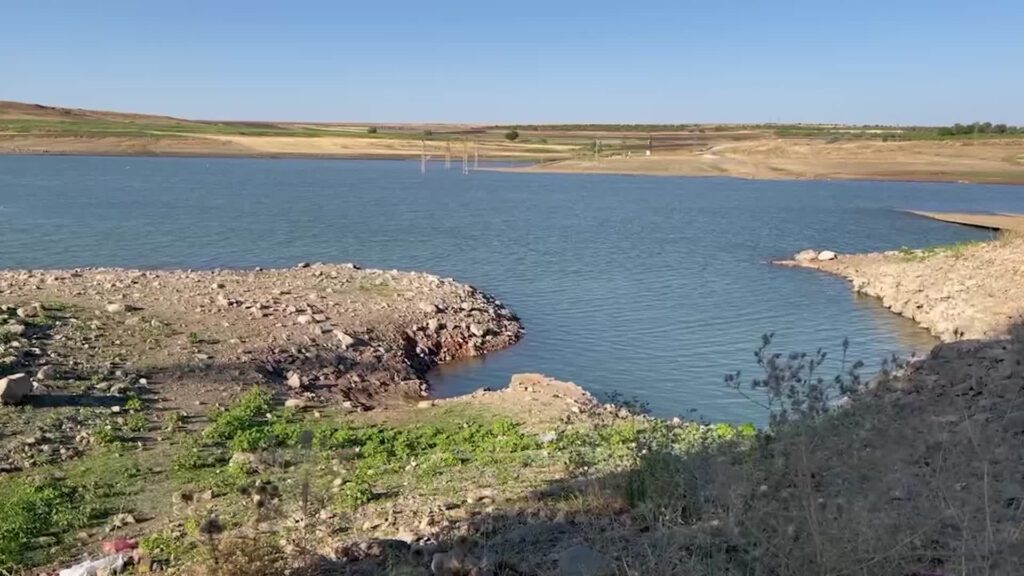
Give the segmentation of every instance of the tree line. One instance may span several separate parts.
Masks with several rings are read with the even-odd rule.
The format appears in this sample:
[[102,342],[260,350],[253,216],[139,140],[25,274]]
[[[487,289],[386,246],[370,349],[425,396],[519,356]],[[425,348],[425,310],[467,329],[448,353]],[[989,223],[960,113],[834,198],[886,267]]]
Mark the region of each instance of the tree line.
[[1013,134],[1024,133],[1024,128],[1013,126],[1009,126],[1006,124],[994,124],[990,122],[975,122],[971,124],[966,124],[957,123],[948,127],[942,127],[938,129],[938,134],[942,136],[964,135],[977,134]]

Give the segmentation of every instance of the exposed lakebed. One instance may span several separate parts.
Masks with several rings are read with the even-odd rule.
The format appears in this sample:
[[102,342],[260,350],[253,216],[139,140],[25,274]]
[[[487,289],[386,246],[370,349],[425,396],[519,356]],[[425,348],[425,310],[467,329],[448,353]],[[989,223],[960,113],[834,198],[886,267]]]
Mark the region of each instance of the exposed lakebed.
[[899,209],[1024,211],[1024,187],[868,182],[801,182],[480,172],[466,176],[433,164],[424,176],[415,162],[367,161],[41,157],[0,157],[0,268],[66,268],[78,266],[115,266],[149,268],[238,268],[291,266],[300,261],[355,262],[368,267],[422,270],[468,282],[496,296],[522,317],[527,336],[518,345],[480,360],[444,367],[431,376],[435,393],[442,396],[504,385],[515,372],[540,372],[579,383],[598,394],[615,390],[650,402],[656,413],[667,415],[694,410],[712,420],[759,420],[759,409],[723,386],[722,374],[736,370],[753,375],[752,352],[764,332],[775,331],[778,351],[828,349],[837,354],[844,336],[850,339],[850,356],[876,366],[884,355],[927,349],[936,342],[925,331],[883,309],[876,301],[853,295],[845,281],[812,271],[776,268],[767,263],[809,247],[861,252],[988,238],[988,233],[903,214]]

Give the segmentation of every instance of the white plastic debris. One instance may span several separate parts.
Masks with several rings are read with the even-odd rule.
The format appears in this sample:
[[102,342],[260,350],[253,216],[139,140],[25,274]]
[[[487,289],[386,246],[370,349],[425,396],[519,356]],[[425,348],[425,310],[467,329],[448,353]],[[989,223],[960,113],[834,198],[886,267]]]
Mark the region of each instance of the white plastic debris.
[[124,571],[128,563],[129,556],[124,554],[116,554],[93,560],[87,560],[71,567],[60,570],[59,576],[96,576],[102,572],[105,574],[118,574]]

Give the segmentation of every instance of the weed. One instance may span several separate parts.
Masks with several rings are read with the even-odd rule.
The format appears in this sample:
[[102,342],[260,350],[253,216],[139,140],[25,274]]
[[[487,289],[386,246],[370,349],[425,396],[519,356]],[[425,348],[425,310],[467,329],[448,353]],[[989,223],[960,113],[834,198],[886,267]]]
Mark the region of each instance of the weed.
[[140,412],[144,410],[144,406],[143,402],[139,397],[135,395],[130,395],[125,404],[125,409],[131,412]]
[[109,423],[102,423],[92,430],[92,437],[98,444],[107,446],[112,445],[116,445],[122,442],[123,438],[120,432],[114,424]]
[[145,552],[156,562],[163,565],[171,565],[191,555],[192,547],[183,533],[166,531],[150,534],[140,539],[139,546]]
[[85,525],[90,521],[90,509],[82,506],[83,502],[81,491],[60,479],[39,479],[9,478],[0,480],[0,571],[7,570],[38,560],[29,558],[35,553],[34,542],[39,537],[50,535],[59,536]]
[[124,428],[129,431],[136,433],[140,433],[145,432],[148,428],[148,420],[144,414],[138,413],[134,413],[126,416],[124,423]]

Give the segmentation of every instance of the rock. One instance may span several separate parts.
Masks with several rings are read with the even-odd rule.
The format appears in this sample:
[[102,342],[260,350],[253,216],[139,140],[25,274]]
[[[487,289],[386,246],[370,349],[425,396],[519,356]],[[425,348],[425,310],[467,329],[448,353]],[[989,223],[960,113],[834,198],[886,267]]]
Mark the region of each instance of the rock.
[[310,263],[306,262],[301,262],[296,265],[296,268],[302,269],[311,267]]
[[818,252],[814,250],[809,249],[801,251],[794,256],[794,260],[798,262],[807,262],[816,260],[818,257]]
[[0,404],[16,404],[21,402],[27,395],[31,394],[33,386],[30,378],[25,373],[19,373],[0,379]]
[[105,306],[107,312],[112,314],[117,313],[124,313],[127,309],[126,305],[122,303],[110,303]]
[[563,576],[596,576],[609,573],[611,566],[607,558],[603,555],[586,546],[577,545],[562,552],[559,556],[559,568],[558,575]]
[[256,454],[245,452],[235,452],[231,457],[229,461],[229,466],[234,466],[246,470],[254,468],[257,462]]
[[487,332],[487,329],[475,323],[469,325],[469,330],[474,336],[481,337],[485,336]]
[[348,350],[346,349],[357,347],[361,345],[362,341],[359,339],[340,331],[336,331],[335,334],[341,345],[343,349]]
[[313,322],[313,316],[304,314],[303,315],[299,315],[296,319],[297,322],[302,325],[307,325]]
[[436,304],[425,302],[420,302],[418,306],[421,311],[432,314],[437,313],[439,310]]
[[224,289],[226,285],[220,282],[216,282],[211,285],[212,289],[217,290]]
[[302,386],[302,382],[300,373],[293,371],[288,374],[287,383],[288,386],[294,389],[298,389]]
[[31,306],[27,307],[18,308],[16,311],[17,316],[21,318],[34,318],[40,316],[40,308],[37,306]]
[[437,333],[439,329],[440,329],[442,325],[438,319],[432,317],[427,324],[427,328],[428,332],[433,333]]
[[817,258],[818,261],[827,261],[834,260],[839,256],[834,252],[829,250],[825,250],[818,253]]
[[110,526],[115,529],[130,525],[136,524],[137,522],[136,518],[132,515],[128,513],[120,513],[113,516],[111,520]]
[[434,406],[435,404],[433,400],[422,400],[417,403],[417,408],[429,408]]
[[14,336],[20,336],[24,335],[27,329],[23,324],[15,323],[8,324],[1,329],[0,328],[0,333],[10,334]]
[[36,380],[43,381],[50,380],[54,378],[56,374],[56,370],[52,365],[48,365],[40,368],[37,372],[35,378]]
[[308,403],[304,399],[294,398],[290,398],[284,402],[284,406],[287,408],[294,408],[300,410],[307,407]]

